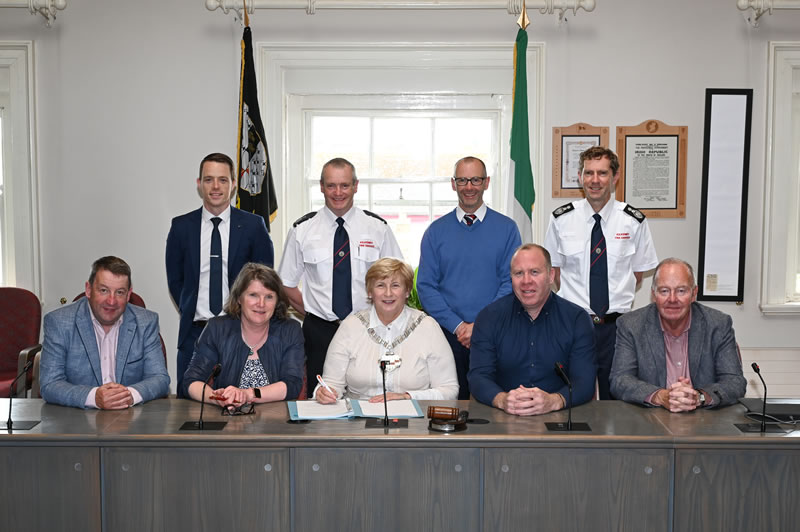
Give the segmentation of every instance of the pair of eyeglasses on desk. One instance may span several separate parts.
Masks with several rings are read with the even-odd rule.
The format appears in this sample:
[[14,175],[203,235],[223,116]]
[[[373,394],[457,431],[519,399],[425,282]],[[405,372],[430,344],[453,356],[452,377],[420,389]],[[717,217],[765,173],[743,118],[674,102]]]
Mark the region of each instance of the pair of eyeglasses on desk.
[[222,416],[232,416],[249,415],[254,413],[255,409],[255,403],[247,403],[239,406],[238,407],[232,404],[222,406]]

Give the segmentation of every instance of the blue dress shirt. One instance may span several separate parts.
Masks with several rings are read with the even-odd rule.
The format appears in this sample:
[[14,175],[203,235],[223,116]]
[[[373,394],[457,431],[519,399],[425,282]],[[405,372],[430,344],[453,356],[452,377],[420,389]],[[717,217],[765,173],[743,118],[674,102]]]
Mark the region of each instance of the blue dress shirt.
[[513,293],[493,302],[478,314],[472,334],[470,368],[468,376],[471,393],[480,402],[491,405],[494,398],[499,392],[507,392],[522,385],[526,387],[537,387],[549,393],[560,393],[567,401],[568,389],[554,371],[555,362],[561,362],[573,385],[573,406],[590,401],[595,389],[596,365],[593,327],[589,316],[583,309],[552,292],[536,319],[532,320]]

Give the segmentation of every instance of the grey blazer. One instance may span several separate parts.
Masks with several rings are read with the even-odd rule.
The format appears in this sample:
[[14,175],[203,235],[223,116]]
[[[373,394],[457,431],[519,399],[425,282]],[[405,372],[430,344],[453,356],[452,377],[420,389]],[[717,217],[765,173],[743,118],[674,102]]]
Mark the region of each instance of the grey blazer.
[[[617,320],[616,347],[610,377],[611,392],[615,397],[629,402],[645,404],[645,400],[654,392],[666,386],[666,352],[657,307],[653,304],[626,314]],[[694,388],[713,394],[714,406],[733,404],[745,394],[746,385],[730,316],[695,302],[692,305],[688,344],[689,372]]]
[[[41,393],[46,402],[83,408],[91,388],[103,385],[99,353],[87,299],[82,297],[79,301],[52,311],[44,317],[44,334],[40,370]],[[137,389],[145,401],[165,396],[169,390],[169,380],[159,336],[158,314],[134,305],[128,304],[123,315],[123,322],[119,332],[116,356],[115,377],[120,384]]]

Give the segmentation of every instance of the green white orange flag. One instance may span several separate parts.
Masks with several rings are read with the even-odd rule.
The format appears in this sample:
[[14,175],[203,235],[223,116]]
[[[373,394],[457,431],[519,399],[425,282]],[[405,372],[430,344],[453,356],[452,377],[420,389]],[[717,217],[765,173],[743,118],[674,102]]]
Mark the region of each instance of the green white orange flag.
[[535,195],[531,162],[530,158],[528,116],[526,61],[526,53],[528,38],[526,29],[519,29],[516,39],[514,55],[514,77],[512,121],[510,140],[509,186],[510,196],[510,213],[512,218],[516,223],[519,229],[523,243],[532,242],[532,217]]

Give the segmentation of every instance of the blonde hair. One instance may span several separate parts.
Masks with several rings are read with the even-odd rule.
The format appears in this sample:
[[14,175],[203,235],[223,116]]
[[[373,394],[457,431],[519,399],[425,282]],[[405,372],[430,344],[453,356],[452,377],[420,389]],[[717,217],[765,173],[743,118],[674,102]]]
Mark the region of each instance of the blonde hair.
[[368,295],[368,298],[371,302],[370,294],[376,282],[382,279],[388,278],[394,275],[398,275],[404,283],[406,290],[410,293],[413,287],[413,283],[414,273],[410,266],[404,262],[398,259],[387,257],[378,260],[370,267],[365,277],[366,290]]

